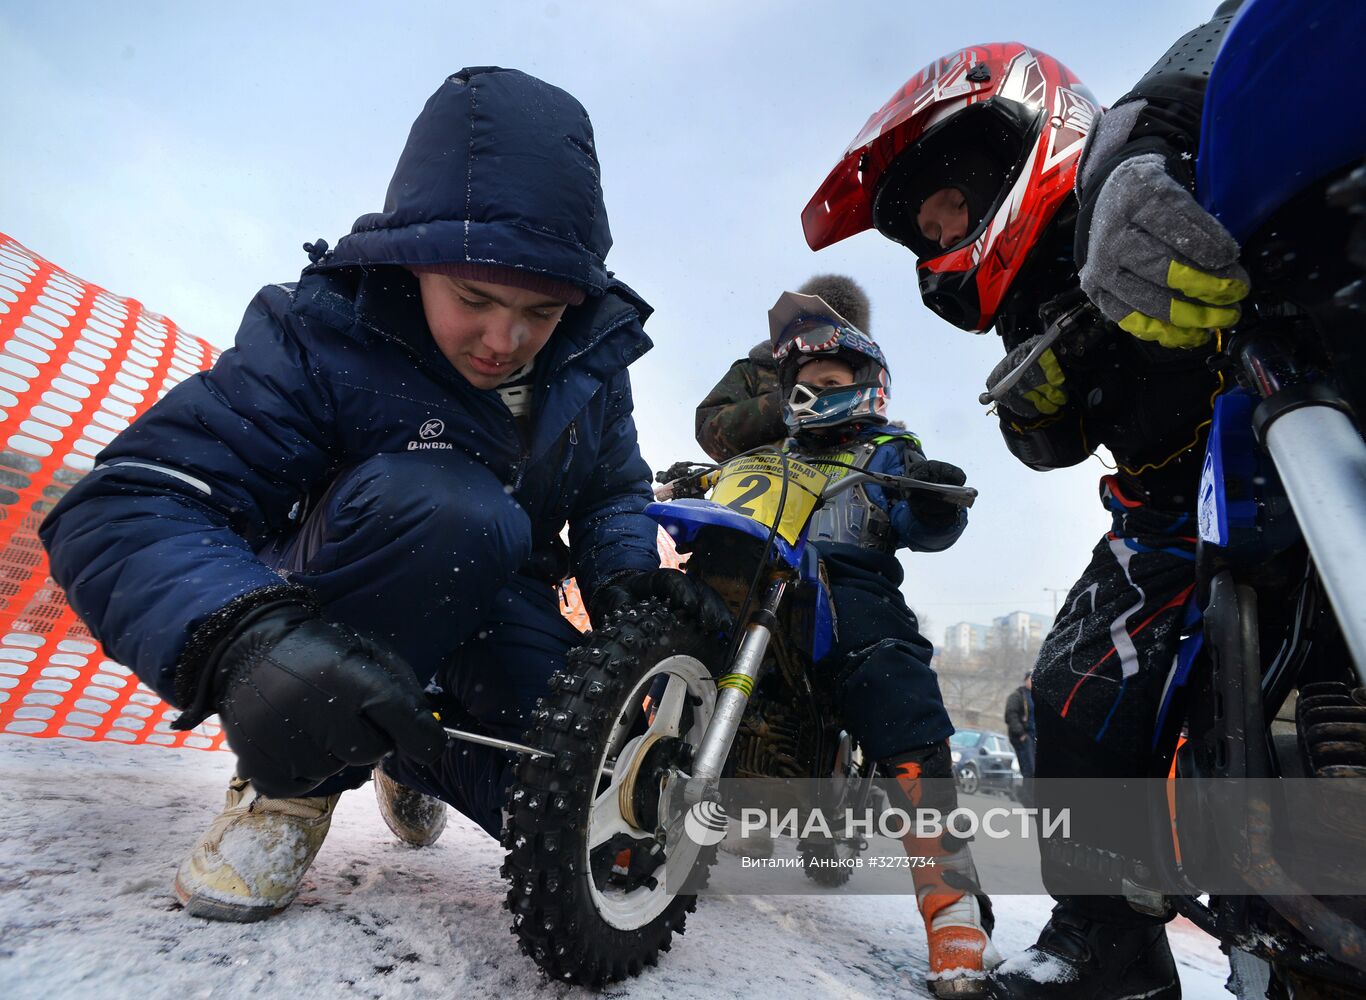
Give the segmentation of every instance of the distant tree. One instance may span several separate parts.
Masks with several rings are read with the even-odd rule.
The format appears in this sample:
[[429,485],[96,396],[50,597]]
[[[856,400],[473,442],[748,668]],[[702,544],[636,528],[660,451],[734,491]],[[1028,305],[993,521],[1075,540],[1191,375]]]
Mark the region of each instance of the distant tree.
[[959,649],[941,651],[934,662],[946,708],[956,725],[1002,730],[1005,700],[1019,684],[1021,676],[1033,667],[1042,637],[1041,630],[1023,631],[1011,628],[1008,616],[995,622],[988,633],[986,649],[966,651]]

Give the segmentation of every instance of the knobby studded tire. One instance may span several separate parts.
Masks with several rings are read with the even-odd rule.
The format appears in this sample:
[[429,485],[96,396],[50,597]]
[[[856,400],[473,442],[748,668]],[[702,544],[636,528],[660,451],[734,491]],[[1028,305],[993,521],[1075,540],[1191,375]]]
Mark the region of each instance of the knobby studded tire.
[[799,842],[798,851],[803,861],[803,874],[812,882],[823,887],[834,888],[842,886],[850,881],[853,871],[852,867],[844,865],[833,866],[820,863],[841,859],[845,856],[835,844],[824,842],[817,843],[807,842]]
[[[696,908],[696,895],[675,895],[660,915],[637,929],[623,930],[604,920],[588,887],[592,874],[587,862],[588,811],[599,786],[594,772],[615,720],[628,708],[623,701],[662,659],[679,654],[695,657],[716,677],[725,646],[657,600],[644,600],[609,615],[603,627],[585,636],[583,644],[569,653],[565,670],[552,675],[549,692],[538,704],[525,742],[555,753],[555,758],[527,757],[520,763],[510,792],[503,844],[509,854],[501,872],[509,882],[506,902],[521,949],[551,978],[595,988],[637,974],[657,962],[659,952],[670,950],[673,934],[684,932],[686,914]],[[709,865],[716,848],[709,848],[699,862]]]

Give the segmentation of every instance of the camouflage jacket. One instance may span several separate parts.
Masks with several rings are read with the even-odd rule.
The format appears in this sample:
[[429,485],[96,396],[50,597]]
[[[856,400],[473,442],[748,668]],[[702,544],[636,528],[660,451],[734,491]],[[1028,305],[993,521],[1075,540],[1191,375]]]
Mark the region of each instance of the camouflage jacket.
[[695,437],[698,443],[711,458],[719,462],[762,445],[780,443],[787,437],[787,429],[783,421],[783,404],[769,342],[766,338],[749,351],[748,357],[736,361],[696,409]]

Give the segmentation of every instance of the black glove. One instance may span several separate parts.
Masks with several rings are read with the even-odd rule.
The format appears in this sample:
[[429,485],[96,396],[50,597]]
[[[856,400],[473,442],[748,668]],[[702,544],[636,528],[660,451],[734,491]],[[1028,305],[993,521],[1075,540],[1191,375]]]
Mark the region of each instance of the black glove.
[[706,472],[710,467],[687,461],[678,461],[665,470],[656,474],[655,481],[663,486],[671,485],[666,495],[656,490],[656,497],[660,499],[704,499],[708,490],[701,483]]
[[628,571],[613,577],[594,594],[589,611],[591,620],[597,625],[610,612],[634,601],[650,598],[662,600],[670,607],[694,617],[709,634],[730,629],[732,617],[727,604],[712,588],[679,570],[669,568],[644,571]]
[[667,469],[656,473],[655,482],[662,485],[686,477],[697,467],[697,463],[683,460],[674,463]]
[[[999,398],[999,406],[1030,420],[1055,414],[1068,400],[1064,373],[1052,348],[1047,348],[1029,366],[1016,383]],[[998,384],[1025,361],[1042,338],[1041,334],[1022,343],[1004,357],[992,370],[986,380],[987,390],[994,390]]]
[[[961,508],[936,494],[921,490],[907,489],[905,493],[907,505],[913,515],[923,526],[933,529],[947,529],[958,522]],[[909,455],[904,475],[923,481],[958,486],[966,485],[966,476],[962,469],[950,463],[922,458],[912,460]]]
[[[238,757],[237,773],[268,797],[297,797],[349,765],[371,765],[393,750],[428,764],[439,756],[447,741],[444,730],[425,706],[423,690],[410,667],[395,654],[343,627],[323,620],[316,612],[293,600],[280,600],[258,607],[230,627],[205,661],[201,683],[209,684],[207,702],[218,712],[229,744]],[[192,711],[177,723],[195,724]]]

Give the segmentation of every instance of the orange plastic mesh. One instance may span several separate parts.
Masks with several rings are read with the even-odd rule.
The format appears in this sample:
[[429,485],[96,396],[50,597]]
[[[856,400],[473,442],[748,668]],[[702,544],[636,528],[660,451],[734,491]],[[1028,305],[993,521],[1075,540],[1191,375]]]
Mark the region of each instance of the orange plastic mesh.
[[[169,724],[178,715],[125,667],[108,659],[75,614],[52,578],[36,531],[42,518],[73,483],[93,467],[95,455],[123,428],[185,377],[211,366],[219,352],[165,317],[67,273],[0,232],[0,733],[206,749],[226,749],[216,717],[188,734],[171,731]],[[589,624],[573,580],[563,589],[562,612],[582,632]],[[662,564],[677,567],[680,561],[666,533],[659,532]]]

